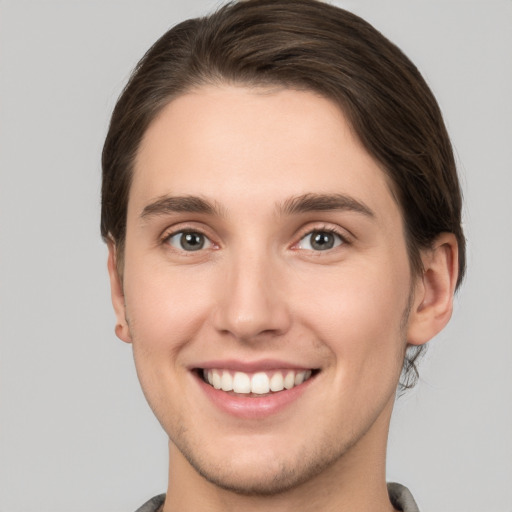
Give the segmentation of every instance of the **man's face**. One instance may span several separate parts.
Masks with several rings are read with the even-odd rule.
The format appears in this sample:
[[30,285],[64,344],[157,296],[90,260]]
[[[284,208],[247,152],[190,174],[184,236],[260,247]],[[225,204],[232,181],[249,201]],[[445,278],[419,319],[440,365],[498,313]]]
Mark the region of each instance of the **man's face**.
[[385,175],[355,137],[337,106],[311,92],[254,90],[238,87],[205,87],[173,100],[149,127],[137,156],[128,207],[122,315],[126,316],[130,332],[123,337],[132,341],[137,372],[147,399],[170,438],[172,450],[211,482],[237,491],[270,493],[292,487],[330,468],[342,465],[358,457],[374,457],[376,448],[383,449],[407,336],[407,315],[412,286],[401,215],[389,189]]

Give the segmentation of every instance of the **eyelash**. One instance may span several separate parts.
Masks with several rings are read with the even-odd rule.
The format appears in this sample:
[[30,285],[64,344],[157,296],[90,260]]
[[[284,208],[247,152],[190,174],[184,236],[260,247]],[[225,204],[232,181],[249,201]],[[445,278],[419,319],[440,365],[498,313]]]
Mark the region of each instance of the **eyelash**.
[[341,234],[340,231],[332,227],[324,226],[319,226],[319,227],[310,228],[303,232],[300,236],[299,241],[294,244],[292,248],[297,248],[300,243],[309,236],[316,234],[327,234],[332,235],[339,239],[339,243],[333,247],[323,250],[304,249],[307,250],[312,251],[317,253],[326,252],[333,250],[340,246],[349,244],[347,237]]
[[[161,241],[162,245],[166,245],[170,246],[174,249],[186,253],[200,252],[204,249],[212,248],[218,248],[217,244],[212,241],[210,237],[200,230],[196,228],[189,228],[185,227],[176,231],[166,232],[162,237]],[[335,236],[340,241],[334,247],[323,250],[305,249],[306,250],[319,253],[333,250],[340,246],[350,244],[349,240],[336,229],[328,226],[318,226],[320,227],[310,228],[304,231],[300,236],[299,240],[292,245],[292,249],[300,250],[299,244],[309,236],[316,234],[327,234]],[[170,242],[172,238],[179,236],[183,236],[188,234],[193,235],[198,235],[202,237],[205,243],[209,245],[208,247],[201,246],[196,250],[192,250],[188,251],[183,248],[173,247]]]
[[[186,253],[190,253],[199,252],[205,248],[209,248],[216,245],[211,241],[211,238],[201,231],[196,228],[183,228],[176,231],[166,232],[162,238],[162,244],[171,246],[174,249]],[[185,235],[198,235],[202,237],[203,243],[208,245],[208,247],[204,247],[203,245],[196,250],[192,250],[188,251],[181,247],[182,248],[173,247],[171,244],[171,239],[178,236],[182,237]]]

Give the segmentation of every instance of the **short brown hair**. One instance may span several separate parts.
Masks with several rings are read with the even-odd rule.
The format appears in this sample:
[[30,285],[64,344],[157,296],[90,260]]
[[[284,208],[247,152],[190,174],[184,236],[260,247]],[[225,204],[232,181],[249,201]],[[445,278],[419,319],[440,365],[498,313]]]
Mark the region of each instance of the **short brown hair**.
[[[228,3],[208,17],[187,20],[168,31],[151,47],[138,64],[115,107],[103,150],[102,162],[103,170],[101,229],[103,238],[114,242],[122,262],[126,227],[126,214],[135,156],[147,128],[161,109],[173,99],[196,87],[212,84],[238,84],[248,86],[277,86],[317,92],[338,105],[366,149],[382,167],[390,182],[392,191],[403,215],[406,239],[412,272],[417,275],[422,271],[420,250],[429,247],[440,232],[451,232],[456,236],[459,253],[458,287],[465,272],[465,242],[461,224],[462,198],[451,144],[436,100],[416,67],[398,48],[364,20],[349,12],[317,0],[248,0]],[[402,387],[411,387],[418,377],[415,362],[421,350],[410,350],[405,360]]]

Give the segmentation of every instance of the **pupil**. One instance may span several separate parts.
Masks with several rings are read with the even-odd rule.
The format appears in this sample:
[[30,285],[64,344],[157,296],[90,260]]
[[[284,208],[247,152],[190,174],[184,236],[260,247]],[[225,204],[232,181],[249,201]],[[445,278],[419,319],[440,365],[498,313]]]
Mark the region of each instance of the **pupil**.
[[201,234],[195,233],[184,233],[181,238],[180,243],[183,249],[190,251],[196,251],[201,249],[204,245],[204,238]]
[[320,250],[327,250],[332,248],[334,244],[334,238],[331,233],[322,232],[318,232],[313,235],[312,243],[311,244],[313,248]]

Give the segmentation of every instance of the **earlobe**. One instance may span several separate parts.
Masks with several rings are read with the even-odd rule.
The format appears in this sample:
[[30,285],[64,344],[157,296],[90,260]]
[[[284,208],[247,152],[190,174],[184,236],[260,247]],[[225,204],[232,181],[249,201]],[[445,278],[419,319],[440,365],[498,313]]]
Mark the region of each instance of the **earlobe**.
[[131,343],[131,336],[126,316],[125,300],[122,281],[119,275],[116,263],[117,261],[116,248],[113,242],[109,240],[108,245],[108,260],[107,264],[110,280],[112,302],[116,317],[116,323],[115,332],[118,338],[127,343]]
[[443,329],[450,319],[453,308],[453,299],[458,273],[458,246],[455,236],[451,233],[442,233],[436,239],[431,248],[422,252],[422,259],[424,270],[416,285],[414,300],[409,318],[407,334],[407,340],[410,345],[421,345],[427,342]]

